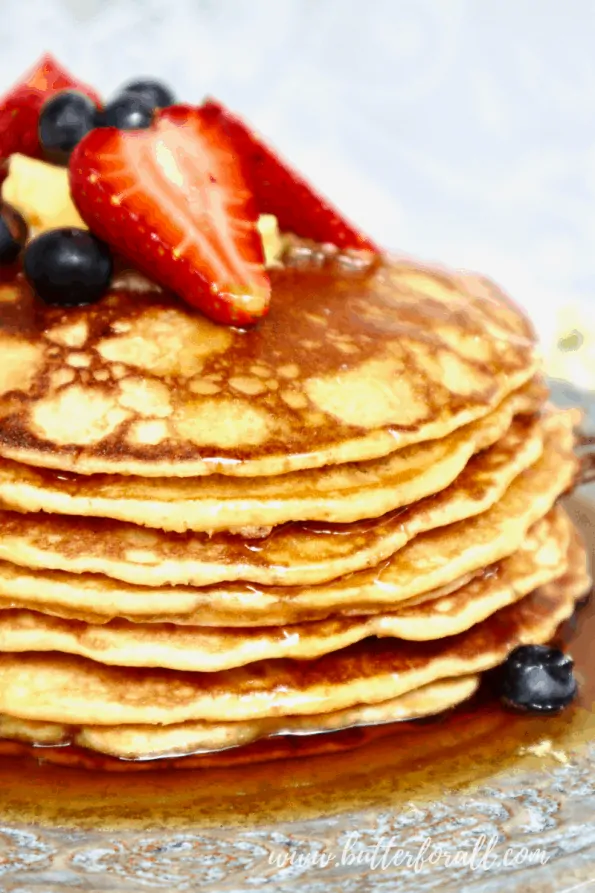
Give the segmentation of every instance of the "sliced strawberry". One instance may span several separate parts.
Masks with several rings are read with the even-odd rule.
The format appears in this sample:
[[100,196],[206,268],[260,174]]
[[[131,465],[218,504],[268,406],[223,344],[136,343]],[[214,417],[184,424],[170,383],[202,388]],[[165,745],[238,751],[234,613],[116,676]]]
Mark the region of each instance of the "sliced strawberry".
[[70,162],[71,193],[81,215],[93,232],[104,239],[153,280],[170,289],[216,321],[239,326],[253,323],[266,314],[270,299],[270,284],[264,269],[262,241],[256,227],[257,211],[242,164],[216,111],[185,106],[173,106],[158,112],[150,129],[124,132],[113,128],[100,128],[90,132],[73,151]]
[[339,211],[326,199],[322,196],[250,128],[247,124],[216,100],[208,99],[202,107],[218,113],[236,144],[238,152],[248,161],[252,172],[254,193],[259,213],[273,215],[277,218],[280,230],[322,243],[329,242],[342,249],[367,249],[377,253],[379,249],[372,240],[347,221]]
[[33,157],[40,157],[41,153],[37,131],[39,114],[44,103],[51,95],[66,89],[73,89],[84,93],[99,104],[99,97],[94,90],[76,79],[57,62],[50,54],[46,54],[38,62],[10,91],[0,102],[0,162],[16,152]]

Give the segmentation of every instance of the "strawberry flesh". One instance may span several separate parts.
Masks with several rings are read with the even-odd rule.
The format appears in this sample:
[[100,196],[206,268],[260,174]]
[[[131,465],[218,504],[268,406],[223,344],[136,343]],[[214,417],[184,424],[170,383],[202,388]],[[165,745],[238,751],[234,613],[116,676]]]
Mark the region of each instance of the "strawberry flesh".
[[217,113],[236,145],[237,151],[248,162],[252,176],[252,186],[259,213],[273,215],[277,218],[280,230],[322,243],[331,243],[342,249],[363,249],[379,253],[379,249],[372,240],[347,221],[341,213],[325,198],[315,191],[313,187],[270,147],[241,119],[216,100],[209,98],[202,107]]
[[76,79],[49,54],[45,54],[38,62],[9,92],[0,102],[0,164],[15,152],[34,157],[41,157],[41,148],[38,135],[38,122],[41,109],[45,101],[50,97],[63,90],[76,90],[84,93],[99,105],[99,97],[93,89]]
[[70,182],[73,199],[83,219],[94,233],[105,240],[153,280],[172,291],[217,322],[238,326],[250,325],[267,313],[270,299],[270,284],[264,268],[263,244],[257,229],[257,211],[243,164],[216,110],[176,105],[158,112],[150,129],[123,132],[111,127],[92,130],[75,148],[70,159]]

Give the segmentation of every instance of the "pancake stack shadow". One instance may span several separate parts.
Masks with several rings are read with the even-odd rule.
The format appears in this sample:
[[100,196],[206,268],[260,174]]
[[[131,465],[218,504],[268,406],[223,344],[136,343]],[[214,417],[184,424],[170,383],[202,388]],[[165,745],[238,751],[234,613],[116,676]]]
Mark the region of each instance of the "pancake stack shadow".
[[305,736],[324,750],[327,733],[437,714],[472,696],[483,672],[499,664],[519,644],[548,642],[589,585],[584,548],[558,500],[575,483],[574,412],[549,407],[531,331],[521,312],[485,280],[393,261],[365,270],[334,260],[322,263],[301,262],[273,272],[273,310],[260,329],[248,333],[220,328],[192,313],[164,294],[114,291],[97,307],[39,311],[21,283],[0,287],[0,348],[7,359],[0,381],[0,738],[46,746],[45,759],[59,758],[49,745],[74,744],[73,755],[91,752],[125,760],[169,759],[172,765],[191,765],[191,754],[218,753],[233,763],[253,742],[280,736]]

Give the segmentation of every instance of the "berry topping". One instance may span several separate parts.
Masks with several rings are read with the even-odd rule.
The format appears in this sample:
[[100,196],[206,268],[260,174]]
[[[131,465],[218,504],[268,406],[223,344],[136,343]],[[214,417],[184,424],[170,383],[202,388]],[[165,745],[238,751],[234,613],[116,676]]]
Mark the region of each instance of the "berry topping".
[[28,231],[26,223],[22,216],[16,210],[4,202],[0,207],[0,265],[12,265],[17,259],[26,242]]
[[39,115],[44,102],[50,97],[63,90],[75,90],[88,96],[95,102],[99,103],[99,97],[90,87],[78,81],[47,53],[0,102],[0,161],[17,152],[33,157],[40,157],[41,153],[38,131]]
[[271,286],[264,269],[262,240],[257,229],[257,212],[244,170],[243,160],[236,152],[217,111],[186,106],[174,106],[157,112],[149,130],[125,131],[105,127],[93,131],[75,148],[70,161],[71,194],[81,215],[92,231],[109,243],[150,278],[174,292],[217,322],[240,326],[254,323],[268,312]]
[[259,213],[273,215],[277,218],[280,230],[322,243],[331,243],[342,249],[364,249],[379,252],[374,243],[344,218],[341,213],[319,194],[246,124],[222,105],[214,100],[208,100],[203,107],[219,115],[222,123],[236,144],[236,149],[243,157],[251,170],[254,195]]
[[144,129],[151,125],[154,112],[154,106],[141,96],[130,93],[120,95],[106,105],[101,116],[101,126],[112,126],[124,130]]
[[165,108],[174,104],[176,100],[173,93],[168,87],[156,80],[147,79],[133,81],[125,85],[120,92],[122,94],[132,94],[137,96],[144,100],[153,110],[157,108]]
[[502,698],[508,705],[521,710],[539,713],[551,713],[559,711],[571,703],[577,692],[577,684],[573,672],[573,659],[558,649],[542,645],[524,645],[516,648],[509,656],[503,667]]
[[75,91],[63,91],[46,102],[41,111],[39,122],[39,137],[44,153],[48,159],[66,163],[72,150],[88,132],[98,125],[98,109],[94,102],[83,94]]
[[46,303],[65,306],[73,306],[89,304],[99,300],[108,288],[112,273],[112,259],[109,247],[87,231],[74,228],[62,228],[48,231],[32,240],[24,252],[24,271],[37,293]]

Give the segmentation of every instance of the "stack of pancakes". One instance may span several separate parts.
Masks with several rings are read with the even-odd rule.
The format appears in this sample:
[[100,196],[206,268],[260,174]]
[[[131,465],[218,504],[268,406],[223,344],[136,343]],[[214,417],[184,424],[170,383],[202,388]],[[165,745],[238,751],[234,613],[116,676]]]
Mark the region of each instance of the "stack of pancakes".
[[0,287],[0,737],[47,745],[68,743],[123,759],[154,759],[236,747],[270,736],[303,735],[435,714],[473,695],[482,672],[502,662],[517,644],[548,642],[588,584],[583,547],[557,499],[573,485],[578,466],[572,449],[577,415],[548,407],[532,330],[519,309],[481,277],[452,275],[401,261],[373,261],[300,248],[272,273],[272,313],[256,330],[245,332],[217,326],[146,283],[126,279],[96,306],[68,309],[42,306],[20,279]]

